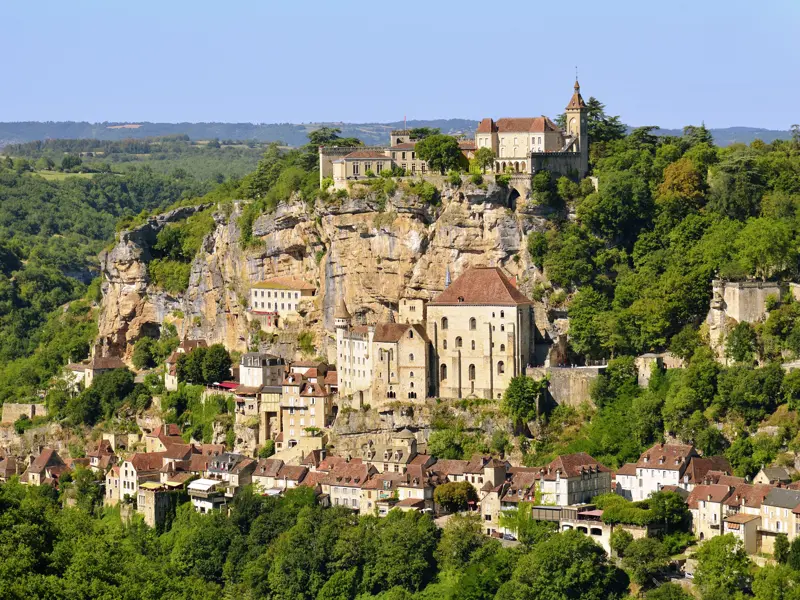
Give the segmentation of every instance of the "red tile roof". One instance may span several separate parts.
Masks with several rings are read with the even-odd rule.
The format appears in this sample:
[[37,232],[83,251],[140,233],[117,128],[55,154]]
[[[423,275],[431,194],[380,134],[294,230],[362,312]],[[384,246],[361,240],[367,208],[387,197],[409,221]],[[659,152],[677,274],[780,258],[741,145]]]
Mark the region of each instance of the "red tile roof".
[[511,306],[532,304],[532,301],[523,295],[500,268],[494,267],[472,267],[459,276],[456,280],[432,301],[429,305],[470,305]]
[[413,329],[423,340],[428,341],[428,337],[423,327],[418,324],[396,323],[376,323],[373,339],[374,342],[394,343],[400,340],[406,333],[409,329]]
[[524,118],[501,118],[495,121],[487,117],[481,121],[477,129],[477,133],[512,133],[516,132],[535,133],[539,133],[560,131],[560,128],[551,120],[547,117],[541,115],[540,117]]
[[547,470],[541,477],[546,480],[556,480],[556,472],[560,470],[560,476],[570,478],[575,477],[579,477],[586,472],[610,472],[610,470],[585,452],[559,456],[550,463]]
[[136,453],[128,460],[139,474],[143,472],[159,471],[163,463],[163,459],[167,452],[153,452],[151,453]]
[[732,490],[727,486],[713,484],[715,485],[696,485],[688,496],[687,503],[690,509],[697,509],[699,501],[705,501],[717,503],[721,503],[728,497]]
[[390,160],[390,157],[386,156],[383,152],[376,150],[358,150],[348,154],[343,158],[348,159],[377,159]]
[[571,109],[585,108],[586,106],[584,101],[580,93],[580,87],[577,79],[574,85],[574,93],[569,102],[566,108]]
[[324,381],[324,385],[334,386],[338,386],[338,371],[328,371],[325,376]]
[[273,477],[277,476],[284,464],[282,460],[278,459],[259,459],[255,470],[253,474],[254,476],[263,477]]
[[45,468],[57,465],[63,465],[64,462],[55,450],[51,448],[44,448],[38,457],[37,456],[31,464],[28,470],[34,473],[42,473],[45,469]]
[[713,456],[708,458],[692,457],[686,470],[684,475],[689,477],[689,482],[695,484],[702,483],[707,473],[711,471],[716,471],[731,474],[731,466],[728,460],[722,456]]
[[697,455],[692,445],[674,444],[657,444],[652,447],[641,454],[639,461],[635,464],[640,468],[666,470],[681,470],[692,457]]
[[299,482],[302,481],[308,471],[307,467],[296,465],[283,465],[278,474],[276,479]]
[[637,467],[636,463],[626,463],[615,472],[617,476],[621,475],[626,476],[635,476]]
[[770,485],[761,485],[741,484],[735,488],[725,502],[726,506],[744,506],[750,508],[760,508],[764,499],[774,487]]

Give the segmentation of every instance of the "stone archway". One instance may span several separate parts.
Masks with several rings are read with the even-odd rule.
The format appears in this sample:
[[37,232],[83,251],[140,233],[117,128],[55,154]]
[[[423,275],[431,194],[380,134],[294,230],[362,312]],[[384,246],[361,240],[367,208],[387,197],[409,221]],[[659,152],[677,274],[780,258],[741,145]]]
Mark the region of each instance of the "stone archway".
[[508,198],[506,203],[508,208],[512,210],[516,210],[517,202],[521,196],[520,192],[516,188],[510,187]]

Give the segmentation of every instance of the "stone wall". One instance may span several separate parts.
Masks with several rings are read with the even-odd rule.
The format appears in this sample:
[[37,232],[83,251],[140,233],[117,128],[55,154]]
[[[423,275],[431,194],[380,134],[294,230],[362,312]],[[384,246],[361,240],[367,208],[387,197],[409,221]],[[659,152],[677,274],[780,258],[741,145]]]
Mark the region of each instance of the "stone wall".
[[549,377],[548,400],[551,404],[560,405],[565,405],[577,408],[586,403],[591,403],[590,390],[593,382],[606,367],[601,365],[594,367],[578,367],[570,368],[548,367],[532,367],[527,369],[526,374],[538,380],[544,377]]
[[21,417],[25,416],[32,420],[36,416],[47,416],[47,410],[45,404],[29,403],[4,403],[2,411],[2,418],[1,422],[4,424],[12,424]]

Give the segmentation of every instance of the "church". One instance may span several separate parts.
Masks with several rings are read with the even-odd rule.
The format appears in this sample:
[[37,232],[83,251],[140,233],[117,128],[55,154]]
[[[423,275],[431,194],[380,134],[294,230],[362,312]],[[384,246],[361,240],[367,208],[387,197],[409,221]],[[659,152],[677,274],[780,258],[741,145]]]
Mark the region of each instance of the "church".
[[427,397],[500,399],[513,377],[524,374],[533,357],[534,345],[533,302],[519,291],[513,278],[497,267],[471,267],[452,282],[446,281],[445,290],[426,305],[424,300],[404,298],[399,301],[397,319],[389,309],[376,325],[355,325],[343,299],[339,302],[334,315],[336,334],[338,382],[340,396],[352,396],[356,405],[368,404],[376,406],[395,401],[422,401]]

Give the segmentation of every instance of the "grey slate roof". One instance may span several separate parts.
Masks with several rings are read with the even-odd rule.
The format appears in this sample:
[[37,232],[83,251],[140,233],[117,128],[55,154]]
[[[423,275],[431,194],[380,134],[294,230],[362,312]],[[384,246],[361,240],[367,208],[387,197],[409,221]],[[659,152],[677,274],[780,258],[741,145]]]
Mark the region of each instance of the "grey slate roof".
[[764,500],[763,504],[788,509],[793,509],[799,505],[800,505],[800,491],[790,490],[782,488],[775,488],[768,493]]

